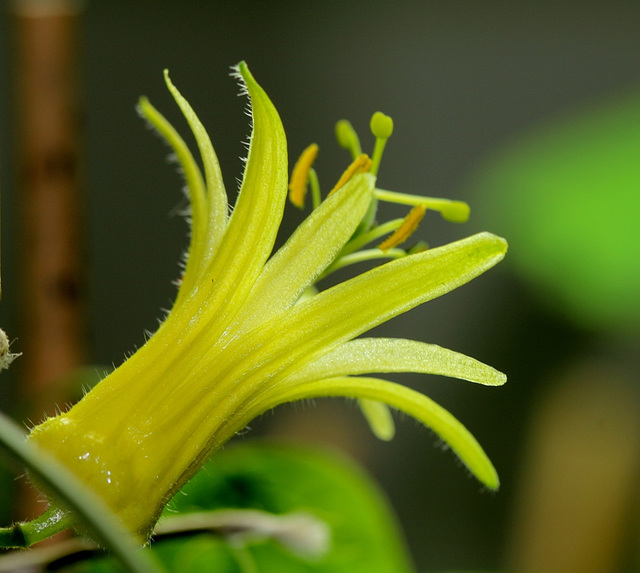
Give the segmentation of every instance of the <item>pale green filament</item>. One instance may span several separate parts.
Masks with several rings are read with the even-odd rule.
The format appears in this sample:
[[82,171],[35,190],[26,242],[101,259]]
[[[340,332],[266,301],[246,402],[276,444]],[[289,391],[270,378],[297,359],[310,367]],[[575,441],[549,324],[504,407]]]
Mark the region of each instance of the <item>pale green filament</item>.
[[312,205],[314,210],[319,207],[322,201],[321,193],[320,189],[319,180],[316,171],[310,167],[308,175],[309,184],[311,191]]
[[397,218],[376,226],[365,232],[355,235],[344,247],[339,255],[336,259],[321,275],[318,279],[319,281],[339,269],[349,265],[368,260],[383,258],[400,258],[405,251],[398,249],[392,249],[384,253],[378,249],[371,249],[364,251],[359,251],[362,247],[380,238],[393,232],[402,226],[404,219]]
[[[381,112],[377,112],[373,114],[370,123],[370,128],[373,134],[376,138],[369,171],[372,175],[377,175],[382,155],[388,139],[391,135],[393,131],[393,123],[392,119]],[[374,195],[368,211],[363,220],[360,231],[365,232],[371,229],[374,225],[377,212],[377,199]]]
[[462,223],[467,221],[469,217],[470,209],[467,203],[460,201],[454,201],[445,199],[426,197],[402,193],[376,188],[373,196],[382,201],[406,205],[419,206],[421,205],[428,209],[440,212],[443,218],[448,221]]
[[393,121],[391,117],[387,116],[381,112],[375,112],[371,118],[370,127],[372,133],[376,138],[372,159],[372,166],[370,170],[372,174],[377,175],[382,155],[388,139],[393,134]]
[[343,119],[337,122],[335,130],[336,130],[336,137],[340,146],[350,151],[353,160],[355,160],[358,156],[362,154],[362,151],[358,135],[352,125],[348,120]]
[[395,231],[404,223],[404,218],[397,218],[376,226],[366,232],[360,234],[351,239],[343,249],[341,253],[342,256],[349,254],[358,250],[367,244]]
[[428,245],[426,241],[419,241],[414,245],[406,251],[408,255],[422,252],[428,249]]
[[398,259],[403,257],[407,254],[404,250],[397,248],[390,249],[384,252],[377,248],[358,251],[338,258],[319,276],[319,280],[338,270],[350,265],[366,261],[382,259]]
[[[335,271],[345,266],[366,260],[370,260],[371,257],[367,255],[363,258],[353,257],[353,253],[359,254],[358,251],[367,244],[393,232],[403,224],[405,219],[399,218],[374,227],[368,231],[363,233],[357,234],[345,245],[336,259],[320,276],[318,280],[324,278]],[[400,258],[393,254],[389,257],[384,253],[384,258]],[[376,251],[373,249],[366,251],[359,252],[372,254]],[[378,256],[382,252],[378,250]],[[381,258],[379,256],[374,258]]]

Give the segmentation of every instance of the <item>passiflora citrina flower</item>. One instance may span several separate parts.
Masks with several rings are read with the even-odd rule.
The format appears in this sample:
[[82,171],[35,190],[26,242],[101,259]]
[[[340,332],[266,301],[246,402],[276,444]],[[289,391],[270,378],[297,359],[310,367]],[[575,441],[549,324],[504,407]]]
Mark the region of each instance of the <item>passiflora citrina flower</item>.
[[[426,208],[438,209],[451,220],[466,219],[466,204],[403,195],[376,189],[376,175],[385,141],[392,131],[391,119],[377,113],[371,123],[377,142],[371,160],[362,155],[355,131],[343,121],[338,126],[338,140],[354,154],[355,162],[323,201],[312,164],[318,149],[305,152],[294,170],[291,183],[291,200],[302,206],[305,187],[311,182],[315,208],[284,245],[272,255],[287,196],[288,170],[285,134],[277,111],[243,62],[235,69],[250,98],[253,124],[248,156],[239,195],[231,216],[218,162],[209,138],[196,115],[165,74],[167,85],[194,133],[204,168],[204,176],[182,139],[145,98],[140,103],[141,112],[172,147],[185,173],[191,205],[191,240],[175,304],[157,331],[144,345],[69,410],[34,427],[27,440],[48,451],[105,501],[131,531],[146,539],[168,500],[199,470],[208,457],[257,416],[279,404],[307,398],[338,396],[361,399],[362,409],[379,435],[389,438],[394,430],[386,406],[406,412],[434,430],[479,480],[489,488],[498,488],[498,475],[479,444],[455,418],[420,392],[364,374],[404,371],[434,373],[490,385],[503,384],[504,375],[464,355],[421,342],[386,338],[356,338],[370,329],[422,303],[462,285],[497,263],[507,250],[505,241],[486,232],[434,249],[399,250]],[[326,274],[349,263],[379,257],[393,260],[320,292],[313,285]],[[376,201],[391,200],[416,206],[407,219],[374,225]],[[380,247],[363,251],[362,246],[390,234]]]

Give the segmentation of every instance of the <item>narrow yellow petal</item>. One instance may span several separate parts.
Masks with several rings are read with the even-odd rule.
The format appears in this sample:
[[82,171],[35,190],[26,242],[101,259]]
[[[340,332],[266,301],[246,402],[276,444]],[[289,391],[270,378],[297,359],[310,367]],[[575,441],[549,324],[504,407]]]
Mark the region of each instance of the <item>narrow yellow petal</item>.
[[[213,341],[219,336],[242,306],[272,251],[282,217],[287,193],[287,150],[285,133],[278,113],[266,94],[253,77],[244,63],[240,63],[237,68],[251,101],[253,126],[246,166],[239,195],[226,231],[214,258],[211,262],[197,292],[192,297],[190,312],[181,313],[180,320],[187,336],[191,335],[194,316],[208,321],[207,336]],[[180,338],[186,334],[176,333]]]
[[[189,385],[191,380],[203,376],[203,372],[216,363],[217,392],[234,394],[237,401],[243,400],[262,386],[267,387],[276,378],[282,380],[351,339],[392,318],[416,306],[446,293],[478,276],[501,260],[506,250],[506,242],[490,233],[482,233],[463,240],[390,262],[324,291],[295,305],[288,310],[242,336],[235,336],[209,350],[191,347],[192,353],[185,357],[181,368],[189,371],[184,384]],[[255,366],[249,371],[244,367],[247,360]],[[200,341],[204,346],[210,338]]]
[[[138,109],[141,114],[158,132],[172,148],[182,168],[186,180],[190,203],[191,234],[186,266],[184,275],[180,285],[177,300],[183,299],[185,291],[190,291],[196,278],[203,269],[202,261],[208,239],[208,222],[206,188],[201,172],[187,145],[170,123],[152,105],[147,98],[140,98]],[[220,235],[224,230],[220,228]]]
[[[244,64],[240,64],[239,69],[251,98],[253,113],[253,134],[243,184],[237,204],[216,254],[196,288],[187,295],[176,312],[171,312],[155,334],[129,359],[101,383],[100,404],[95,406],[108,410],[114,419],[123,420],[129,410],[117,402],[120,392],[126,392],[138,409],[143,408],[154,420],[166,410],[165,393],[150,394],[147,385],[149,380],[163,381],[170,377],[190,383],[185,373],[193,372],[195,376],[202,376],[201,368],[207,369],[210,365],[201,361],[208,351],[216,350],[215,343],[241,308],[271,251],[283,212],[287,187],[287,154],[284,130],[274,106],[252,77]],[[76,409],[82,404],[88,407],[90,402],[83,400]],[[177,352],[181,361],[176,361]]]
[[373,373],[408,372],[431,374],[450,377],[490,386],[498,386],[506,383],[506,375],[487,365],[466,355],[431,344],[407,339],[379,338],[360,338],[345,343],[295,373],[289,378],[288,383],[308,382],[319,379],[340,376]]
[[390,382],[374,378],[348,377],[340,377],[275,389],[263,397],[247,414],[247,418],[251,419],[263,412],[284,403],[310,398],[329,397],[341,397],[364,399],[382,402],[415,418],[431,429],[448,445],[479,481],[492,490],[499,489],[499,479],[496,470],[481,446],[469,431],[448,411],[426,396],[409,388]]
[[301,367],[300,360],[309,363],[331,349],[416,306],[444,294],[473,279],[499,262],[504,256],[507,246],[504,240],[488,233],[481,233],[462,240],[389,262],[333,287],[295,306],[281,320],[274,320],[264,325],[261,333],[255,333],[254,342],[259,345],[258,339],[264,336],[263,359],[268,361],[270,354],[274,357],[282,353],[275,348],[288,345],[287,357]]
[[171,81],[167,69],[164,73],[167,86],[190,126],[196,140],[200,153],[205,172],[207,187],[207,213],[209,217],[209,233],[212,238],[221,236],[226,226],[228,207],[228,201],[218,160],[210,139],[204,127],[195,112]]
[[370,203],[376,178],[369,174],[361,174],[353,178],[339,191],[321,203],[296,230],[282,248],[269,260],[235,321],[239,331],[246,332],[260,322],[265,322],[293,305],[305,290],[319,277],[322,272],[335,258],[358,226]]

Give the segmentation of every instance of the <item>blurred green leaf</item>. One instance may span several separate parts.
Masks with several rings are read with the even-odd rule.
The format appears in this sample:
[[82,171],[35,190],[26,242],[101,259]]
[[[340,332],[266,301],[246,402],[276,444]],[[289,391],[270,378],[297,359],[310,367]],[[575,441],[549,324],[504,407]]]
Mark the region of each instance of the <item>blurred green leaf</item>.
[[[151,547],[169,570],[182,573],[240,573],[251,570],[239,566],[239,558],[248,558],[259,572],[298,573],[405,573],[413,570],[394,516],[377,487],[354,464],[335,454],[311,448],[254,443],[232,446],[218,453],[175,497],[164,516],[233,508],[253,509],[279,514],[304,511],[324,521],[331,528],[331,547],[324,557],[314,560],[295,555],[275,541],[269,540],[252,543],[243,548],[212,534],[203,533],[157,541]],[[112,573],[118,570],[113,562],[105,558],[79,564],[64,570],[72,573]]]
[[635,92],[603,103],[533,130],[492,156],[473,182],[473,189],[482,193],[486,211],[485,223],[494,232],[508,237],[511,247],[510,263],[538,287],[539,292],[580,324],[596,329],[607,328],[640,329],[640,244],[637,220],[640,209],[640,93]]

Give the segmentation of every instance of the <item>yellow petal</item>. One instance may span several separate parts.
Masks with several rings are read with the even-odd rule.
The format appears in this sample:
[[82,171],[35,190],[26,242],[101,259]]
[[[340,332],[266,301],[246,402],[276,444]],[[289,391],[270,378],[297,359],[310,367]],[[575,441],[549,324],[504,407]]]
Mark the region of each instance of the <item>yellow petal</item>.
[[498,386],[506,383],[506,376],[493,368],[465,355],[435,345],[413,340],[384,338],[362,338],[347,342],[292,375],[290,382],[304,382],[331,377],[372,373],[409,372],[432,374],[456,378],[489,386]]
[[342,396],[383,402],[415,418],[434,431],[457,455],[478,480],[492,490],[499,489],[499,480],[496,470],[481,446],[468,430],[450,413],[428,397],[409,388],[390,382],[373,378],[347,377],[339,377],[278,389],[274,391],[252,411],[247,414],[252,417],[259,415],[258,408],[266,410],[283,403],[310,398]]
[[362,174],[355,177],[339,191],[326,199],[296,230],[282,248],[270,259],[255,285],[241,312],[235,319],[241,331],[247,331],[259,322],[265,322],[294,304],[307,287],[311,285],[328,265],[333,261],[355,230],[362,219],[370,202],[376,179],[369,174]]

